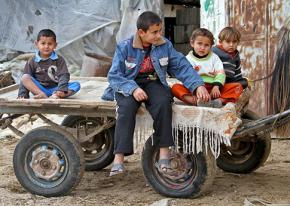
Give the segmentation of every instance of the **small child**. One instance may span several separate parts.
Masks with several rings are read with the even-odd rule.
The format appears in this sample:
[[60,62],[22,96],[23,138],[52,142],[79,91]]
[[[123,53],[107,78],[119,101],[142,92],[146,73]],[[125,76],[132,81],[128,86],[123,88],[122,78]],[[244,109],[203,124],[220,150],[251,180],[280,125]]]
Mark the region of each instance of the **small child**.
[[78,82],[74,82],[68,83],[70,79],[70,75],[66,64],[64,59],[54,51],[57,45],[55,33],[49,29],[44,29],[39,32],[35,44],[38,50],[33,58],[29,59],[25,66],[23,75],[20,82],[18,95],[18,99],[29,98],[29,91],[33,94],[35,99],[52,98],[56,99],[61,98],[65,98],[74,94],[80,89],[80,85]]
[[219,40],[218,45],[213,47],[212,51],[217,54],[223,63],[224,71],[225,69],[226,78],[225,82],[227,86],[228,90],[227,95],[227,102],[236,102],[244,89],[248,87],[248,83],[247,79],[242,76],[241,69],[241,63],[239,53],[237,47],[240,41],[241,36],[240,32],[236,29],[232,27],[226,27],[222,29],[218,36]]
[[191,36],[190,44],[193,49],[194,50],[190,51],[186,57],[187,59],[202,78],[205,83],[206,88],[210,94],[212,100],[208,102],[202,102],[198,100],[196,96],[191,93],[187,88],[180,84],[174,84],[172,87],[172,92],[174,96],[183,101],[189,104],[200,106],[206,106],[218,108],[222,107],[221,95],[221,90],[223,87],[225,80],[225,74],[223,69],[223,65],[221,61],[218,56],[211,51],[212,46],[214,43],[214,38],[212,33],[208,30],[204,28],[199,28],[194,30]]

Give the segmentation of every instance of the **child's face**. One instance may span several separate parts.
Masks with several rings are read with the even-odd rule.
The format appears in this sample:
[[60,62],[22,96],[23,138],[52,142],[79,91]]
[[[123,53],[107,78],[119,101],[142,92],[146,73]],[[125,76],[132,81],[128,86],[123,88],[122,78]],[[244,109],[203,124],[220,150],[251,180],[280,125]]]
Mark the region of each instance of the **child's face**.
[[148,30],[146,32],[141,29],[138,30],[138,33],[142,41],[143,46],[149,46],[153,44],[155,44],[161,39],[162,35],[162,25],[161,23],[159,24],[155,24],[150,26]]
[[224,40],[220,41],[220,43],[225,51],[230,52],[228,53],[232,53],[236,51],[237,49],[238,44],[239,42],[235,40]]
[[41,36],[39,40],[35,42],[35,44],[37,48],[40,52],[40,56],[43,58],[47,58],[50,57],[51,54],[55,48],[56,48],[57,44],[54,38],[52,37]]
[[191,46],[194,50],[199,56],[203,56],[207,55],[210,51],[212,46],[212,42],[211,41],[208,37],[204,36],[198,36],[194,39],[196,40],[191,40],[190,44]]

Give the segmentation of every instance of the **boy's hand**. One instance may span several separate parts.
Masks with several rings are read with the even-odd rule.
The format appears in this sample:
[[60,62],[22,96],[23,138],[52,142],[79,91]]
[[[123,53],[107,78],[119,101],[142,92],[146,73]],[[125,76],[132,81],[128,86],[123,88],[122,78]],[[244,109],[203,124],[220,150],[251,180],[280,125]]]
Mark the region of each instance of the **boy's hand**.
[[211,97],[215,99],[219,97],[221,96],[219,95],[221,95],[219,90],[219,86],[215,85],[212,89],[210,95]]
[[138,88],[133,91],[133,96],[136,100],[137,101],[143,101],[148,99],[148,97],[144,90],[140,88]]
[[196,90],[196,94],[197,98],[204,102],[207,102],[211,99],[209,94],[205,87],[203,86],[199,86]]

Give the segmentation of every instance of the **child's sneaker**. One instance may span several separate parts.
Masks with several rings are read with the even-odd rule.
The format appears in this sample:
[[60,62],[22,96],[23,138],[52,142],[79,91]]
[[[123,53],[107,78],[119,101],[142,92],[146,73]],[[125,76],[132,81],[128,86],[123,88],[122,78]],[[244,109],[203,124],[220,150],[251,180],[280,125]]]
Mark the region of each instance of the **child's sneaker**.
[[198,100],[197,102],[197,106],[200,107],[209,107],[216,108],[220,108],[224,105],[222,105],[222,101],[219,99],[213,99],[215,100],[211,100],[207,102],[202,101]]
[[214,108],[221,108],[223,105],[221,99],[215,99],[211,101],[213,109]]
[[205,102],[206,101],[201,101],[199,98],[197,101],[197,106],[200,107],[212,107],[212,105],[211,101]]

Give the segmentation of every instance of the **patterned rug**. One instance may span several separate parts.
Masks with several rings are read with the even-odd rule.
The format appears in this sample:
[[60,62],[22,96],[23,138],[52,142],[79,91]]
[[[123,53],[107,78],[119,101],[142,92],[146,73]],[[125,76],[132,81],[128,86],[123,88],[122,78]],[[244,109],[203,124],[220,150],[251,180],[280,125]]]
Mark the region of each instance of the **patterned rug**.
[[[230,146],[230,140],[238,127],[242,122],[240,118],[237,116],[234,104],[230,103],[219,109],[214,108],[190,106],[179,103],[175,103],[173,106],[173,118],[172,122],[173,130],[172,132],[176,149],[182,149],[184,153],[190,153],[192,152],[196,154],[204,150],[207,152],[209,148],[216,159],[220,153],[220,145],[223,144]],[[150,115],[147,111],[144,106],[141,106],[136,117],[135,139],[135,148],[137,148],[146,141],[147,138],[153,134],[153,121]]]

